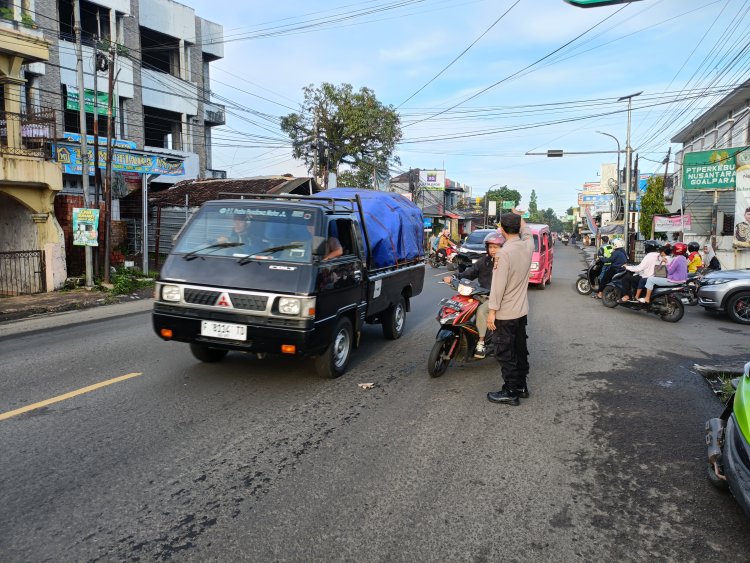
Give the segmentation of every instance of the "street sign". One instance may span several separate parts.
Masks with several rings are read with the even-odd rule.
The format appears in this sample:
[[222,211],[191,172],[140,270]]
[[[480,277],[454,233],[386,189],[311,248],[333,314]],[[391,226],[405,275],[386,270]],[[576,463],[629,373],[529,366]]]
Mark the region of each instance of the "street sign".
[[505,209],[513,209],[514,207],[514,202],[512,201],[503,201],[502,204],[502,208]]
[[639,0],[564,0],[567,2],[577,7],[586,8],[599,7],[612,5],[619,4],[629,3],[635,1],[641,1]]

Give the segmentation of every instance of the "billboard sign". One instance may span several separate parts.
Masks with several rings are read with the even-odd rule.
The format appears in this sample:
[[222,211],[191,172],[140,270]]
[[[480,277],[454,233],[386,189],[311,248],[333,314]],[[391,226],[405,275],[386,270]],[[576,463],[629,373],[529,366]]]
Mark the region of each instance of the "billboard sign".
[[653,219],[655,232],[663,232],[667,233],[672,232],[680,232],[684,231],[689,232],[692,230],[692,218],[690,214],[686,214],[683,216],[678,215],[665,217],[663,216],[654,216]]
[[[171,162],[159,155],[124,151],[114,149],[112,159],[112,170],[120,172],[132,172],[173,176],[177,176],[185,174],[183,162]],[[82,171],[81,146],[64,143],[57,143],[55,147],[56,161],[63,165],[63,172],[67,174],[75,174],[80,175]],[[105,170],[107,152],[106,148],[99,149],[99,167]],[[93,165],[93,147],[89,146],[89,163]],[[94,174],[93,166],[89,166],[90,175]]]
[[734,190],[736,183],[736,164],[735,155],[739,152],[744,153],[749,147],[736,147],[709,151],[685,153],[682,166],[683,182],[682,187],[686,190]]
[[73,245],[78,246],[98,246],[99,209],[75,208],[72,211],[73,235]]
[[446,181],[445,170],[420,170],[419,177],[420,183],[425,190],[432,191],[441,191],[445,189]]

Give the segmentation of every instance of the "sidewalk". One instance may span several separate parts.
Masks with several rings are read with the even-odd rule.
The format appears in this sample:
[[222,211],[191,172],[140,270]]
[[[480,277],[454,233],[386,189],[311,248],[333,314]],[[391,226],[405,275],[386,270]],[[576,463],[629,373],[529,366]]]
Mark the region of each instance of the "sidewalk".
[[119,304],[137,301],[150,301],[153,296],[153,289],[144,289],[130,295],[112,296],[101,291],[81,289],[64,291],[57,291],[32,295],[25,295],[0,298],[0,324],[41,316],[47,317],[52,314],[70,311],[78,311],[98,307],[103,307],[109,312],[117,314]]

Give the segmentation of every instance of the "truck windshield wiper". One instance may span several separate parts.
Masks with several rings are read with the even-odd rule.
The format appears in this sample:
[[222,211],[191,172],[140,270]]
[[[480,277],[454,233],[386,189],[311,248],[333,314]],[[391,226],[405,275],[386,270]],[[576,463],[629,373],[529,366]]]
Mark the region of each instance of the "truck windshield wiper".
[[225,248],[235,247],[244,245],[240,242],[222,242],[220,243],[216,243],[203,247],[194,250],[182,256],[183,260],[191,260],[198,257],[199,253],[204,251]]
[[275,246],[264,249],[243,257],[238,260],[238,264],[243,265],[247,263],[251,260],[253,256],[264,254],[273,254],[284,250],[300,248],[304,247],[303,243],[290,243],[290,244]]

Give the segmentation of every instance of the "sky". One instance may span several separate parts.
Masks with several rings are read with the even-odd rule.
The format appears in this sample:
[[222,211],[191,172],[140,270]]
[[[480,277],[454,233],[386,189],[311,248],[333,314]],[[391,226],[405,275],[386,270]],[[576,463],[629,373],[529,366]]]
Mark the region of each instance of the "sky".
[[[641,92],[632,103],[631,145],[639,157],[640,171],[664,173],[663,162],[671,145],[670,138],[750,76],[750,0],[646,0],[585,10],[559,0],[276,0],[183,0],[196,14],[224,26],[224,58],[211,64],[211,89],[216,101],[227,106],[227,124],[213,130],[213,169],[227,170],[229,178],[279,174],[309,175],[303,163],[292,158],[290,140],[279,130],[279,117],[299,111],[304,86],[325,82],[371,88],[383,105],[392,105],[400,114],[403,138],[396,152],[402,163],[392,168],[392,176],[410,168],[445,169],[448,178],[470,186],[475,197],[491,188],[506,185],[522,193],[521,209],[527,207],[532,189],[536,192],[539,207],[562,213],[575,203],[583,183],[598,180],[601,164],[617,162],[617,143],[625,150],[628,126],[627,102],[617,98]],[[575,152],[613,151],[609,154],[567,155],[560,159],[525,154],[552,149]]]

